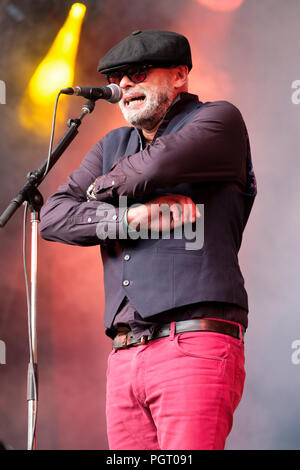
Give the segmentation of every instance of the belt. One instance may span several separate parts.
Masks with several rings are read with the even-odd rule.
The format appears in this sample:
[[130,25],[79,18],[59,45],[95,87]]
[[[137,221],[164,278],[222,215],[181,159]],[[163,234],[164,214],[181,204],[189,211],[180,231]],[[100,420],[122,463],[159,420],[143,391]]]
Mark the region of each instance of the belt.
[[[175,334],[191,331],[203,331],[220,333],[231,336],[235,338],[240,339],[244,342],[245,328],[240,325],[218,320],[208,319],[194,319],[192,320],[188,320],[175,322]],[[137,346],[142,344],[146,344],[150,341],[160,338],[170,336],[171,323],[167,323],[156,329],[151,335],[143,336],[137,340],[131,331],[124,333],[118,333],[113,341],[113,348],[117,349],[121,349],[133,346]]]

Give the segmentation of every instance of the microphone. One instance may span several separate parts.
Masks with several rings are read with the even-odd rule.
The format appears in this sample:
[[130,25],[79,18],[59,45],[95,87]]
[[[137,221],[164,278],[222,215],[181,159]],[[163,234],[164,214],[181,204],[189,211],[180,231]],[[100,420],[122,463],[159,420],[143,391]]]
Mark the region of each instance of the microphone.
[[105,87],[81,87],[77,86],[73,87],[65,88],[61,90],[61,93],[71,95],[75,94],[75,95],[84,97],[91,100],[95,101],[99,99],[103,99],[108,101],[111,103],[116,103],[120,101],[122,97],[123,93],[121,89],[117,84],[111,84]]

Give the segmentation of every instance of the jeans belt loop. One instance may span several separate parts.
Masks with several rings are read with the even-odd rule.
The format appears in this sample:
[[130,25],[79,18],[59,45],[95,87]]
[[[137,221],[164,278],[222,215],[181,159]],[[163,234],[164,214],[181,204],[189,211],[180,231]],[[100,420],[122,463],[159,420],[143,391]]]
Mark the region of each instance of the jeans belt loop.
[[244,343],[243,332],[242,327],[239,323],[238,327],[239,325],[239,333],[240,337],[239,340],[240,344]]
[[174,340],[176,332],[176,322],[174,321],[175,322],[171,322],[170,327],[170,331],[169,340],[172,341]]

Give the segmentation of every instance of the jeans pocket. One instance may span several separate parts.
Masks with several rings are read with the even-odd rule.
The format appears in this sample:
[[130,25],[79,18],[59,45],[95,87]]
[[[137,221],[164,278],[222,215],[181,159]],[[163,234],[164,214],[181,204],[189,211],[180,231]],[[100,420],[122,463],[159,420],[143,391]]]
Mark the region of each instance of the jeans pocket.
[[227,342],[220,338],[218,333],[204,332],[188,332],[175,335],[174,342],[177,351],[186,356],[189,356],[201,359],[206,359],[210,361],[217,361],[221,363],[225,363],[228,356],[229,345]]

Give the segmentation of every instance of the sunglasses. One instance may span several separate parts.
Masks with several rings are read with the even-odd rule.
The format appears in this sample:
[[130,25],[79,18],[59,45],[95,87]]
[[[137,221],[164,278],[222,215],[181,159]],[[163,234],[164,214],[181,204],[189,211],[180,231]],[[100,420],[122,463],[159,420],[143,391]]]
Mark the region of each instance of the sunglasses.
[[133,66],[128,68],[128,69],[121,71],[117,71],[109,73],[106,74],[106,78],[109,84],[115,84],[119,86],[121,81],[124,76],[126,76],[134,83],[140,83],[146,80],[148,73],[149,73],[149,69],[153,67],[152,65],[140,65],[138,66]]
[[157,68],[173,68],[177,66],[173,64],[172,65],[168,64],[162,64],[158,66],[148,64],[146,65],[137,65],[129,67],[126,69],[108,73],[106,74],[106,78],[109,84],[115,84],[119,86],[121,81],[124,76],[126,76],[134,83],[141,83],[146,80],[148,74],[150,69]]

